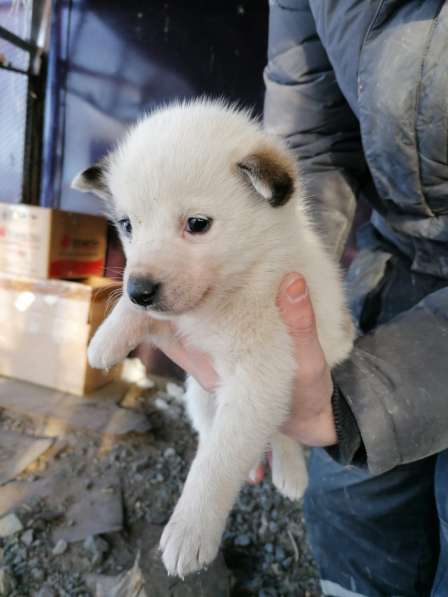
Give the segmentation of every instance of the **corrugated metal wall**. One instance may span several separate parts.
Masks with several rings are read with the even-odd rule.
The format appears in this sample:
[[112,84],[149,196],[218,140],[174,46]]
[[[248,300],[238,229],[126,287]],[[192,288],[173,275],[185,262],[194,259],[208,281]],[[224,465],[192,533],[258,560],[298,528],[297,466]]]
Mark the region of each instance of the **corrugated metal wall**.
[[47,93],[44,174],[40,203],[77,211],[96,212],[102,208],[95,198],[72,191],[69,186],[74,174],[100,157],[122,134],[128,124],[159,103],[178,97],[190,97],[202,94],[221,95],[261,109],[263,93],[262,71],[266,60],[268,4],[261,0],[170,1],[116,0],[60,1],[54,4]]

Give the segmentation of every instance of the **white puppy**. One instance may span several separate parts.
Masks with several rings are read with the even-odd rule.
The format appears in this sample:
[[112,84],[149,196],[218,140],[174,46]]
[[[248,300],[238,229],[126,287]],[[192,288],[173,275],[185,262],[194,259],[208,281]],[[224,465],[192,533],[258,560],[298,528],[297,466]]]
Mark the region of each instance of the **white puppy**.
[[189,378],[187,396],[189,414],[200,436],[199,446],[179,501],[161,539],[162,557],[168,572],[182,577],[203,567],[216,557],[227,517],[241,487],[269,445],[272,450],[272,472],[274,485],[285,495],[293,499],[301,497],[308,481],[301,447],[278,431],[288,414],[294,377],[299,363],[294,362],[291,339],[279,315],[275,300],[282,277],[289,272],[300,272],[307,281],[317,320],[318,335],[330,367],[345,359],[352,348],[353,328],[345,304],[338,266],[323,247],[310,222],[295,162],[281,141],[267,134],[247,113],[219,102],[203,100],[160,108],[138,123],[113,153],[77,176],[72,185],[83,191],[94,191],[108,202],[127,256],[123,295],[90,343],[88,357],[92,366],[106,369],[122,359],[147,336],[162,348],[164,335],[174,326],[183,339],[209,354],[221,381],[212,396]]

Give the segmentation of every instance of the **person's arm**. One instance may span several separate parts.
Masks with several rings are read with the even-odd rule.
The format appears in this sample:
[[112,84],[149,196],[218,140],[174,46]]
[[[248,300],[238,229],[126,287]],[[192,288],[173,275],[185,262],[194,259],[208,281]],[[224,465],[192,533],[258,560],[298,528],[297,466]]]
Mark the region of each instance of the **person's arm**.
[[[329,373],[322,355],[315,348],[317,337],[310,301],[295,306],[288,301],[287,292],[283,284],[279,298],[279,304],[284,320],[295,340],[296,359],[298,363],[306,363],[306,369],[312,373],[314,392],[305,401],[299,375],[296,385],[292,413],[285,430],[299,441],[312,446],[331,446],[328,453],[343,464],[361,464],[366,461],[371,473],[379,474],[399,465],[418,460],[448,448],[448,288],[442,289],[429,295],[413,308],[356,340],[354,349],[348,360],[334,369],[332,375],[337,391],[329,393],[327,382],[322,382]],[[309,403],[310,397],[320,407],[320,415],[316,416]]]
[[327,243],[336,254],[341,257],[353,220],[360,184],[367,175],[367,170],[363,155],[358,121],[351,110],[340,90],[332,67],[316,32],[314,20],[307,0],[273,0],[270,4],[268,63],[264,73],[265,85],[264,125],[267,130],[284,138],[296,156],[305,181],[305,189],[313,213]]
[[366,335],[359,338],[350,359],[334,370],[333,377],[357,422],[366,452],[369,470],[373,473],[380,473],[402,464],[420,459],[448,448],[448,287],[429,295],[416,306]]

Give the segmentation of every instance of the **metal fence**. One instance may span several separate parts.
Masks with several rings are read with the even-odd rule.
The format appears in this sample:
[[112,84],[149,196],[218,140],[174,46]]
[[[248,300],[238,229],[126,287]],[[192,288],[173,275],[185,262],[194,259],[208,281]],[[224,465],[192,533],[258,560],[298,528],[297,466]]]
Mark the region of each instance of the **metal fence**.
[[19,0],[8,2],[0,0],[0,188],[0,201],[17,203],[19,202],[38,203],[41,159],[42,131],[45,88],[46,62],[44,52],[47,24],[49,18],[50,2],[43,1]]

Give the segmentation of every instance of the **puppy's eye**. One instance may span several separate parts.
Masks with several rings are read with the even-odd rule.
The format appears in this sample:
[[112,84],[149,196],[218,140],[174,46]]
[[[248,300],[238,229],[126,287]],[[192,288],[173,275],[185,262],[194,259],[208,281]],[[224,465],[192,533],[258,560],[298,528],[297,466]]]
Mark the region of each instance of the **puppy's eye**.
[[191,234],[203,234],[207,232],[210,228],[212,223],[212,219],[204,217],[191,217],[187,219],[186,227],[186,231]]
[[129,218],[123,218],[118,221],[118,224],[121,230],[125,235],[126,236],[130,237],[132,233],[132,225]]

